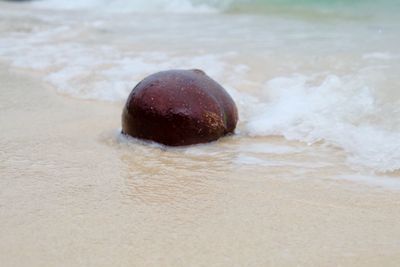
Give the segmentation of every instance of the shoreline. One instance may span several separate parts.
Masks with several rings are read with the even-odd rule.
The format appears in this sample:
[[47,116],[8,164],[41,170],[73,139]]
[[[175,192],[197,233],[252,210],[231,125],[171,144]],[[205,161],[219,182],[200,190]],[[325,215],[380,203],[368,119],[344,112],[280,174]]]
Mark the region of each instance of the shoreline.
[[[0,262],[6,266],[146,266],[150,265],[175,266],[293,265],[352,266],[397,266],[400,259],[400,227],[398,223],[400,216],[400,195],[396,192],[325,179],[281,179],[277,168],[257,169],[226,164],[214,169],[212,160],[206,155],[187,154],[186,168],[179,168],[184,150],[166,150],[140,145],[120,143],[112,133],[120,127],[120,111],[118,105],[75,99],[60,95],[34,77],[18,73],[1,63],[0,68],[0,122],[2,129],[0,136],[1,151],[0,156],[0,211],[1,217],[0,226]],[[230,145],[233,140],[225,140],[214,146]]]

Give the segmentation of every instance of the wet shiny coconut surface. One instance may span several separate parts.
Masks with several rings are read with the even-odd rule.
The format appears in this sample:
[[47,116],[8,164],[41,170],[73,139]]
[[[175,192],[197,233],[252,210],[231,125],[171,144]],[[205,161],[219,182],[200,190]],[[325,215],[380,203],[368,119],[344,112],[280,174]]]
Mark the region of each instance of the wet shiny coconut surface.
[[171,70],[159,72],[149,76],[136,85],[129,96],[122,114],[122,132],[133,137],[149,140],[171,146],[179,146],[210,142],[218,139],[223,136],[234,132],[238,119],[238,113],[235,103],[222,86],[208,76],[201,70]]

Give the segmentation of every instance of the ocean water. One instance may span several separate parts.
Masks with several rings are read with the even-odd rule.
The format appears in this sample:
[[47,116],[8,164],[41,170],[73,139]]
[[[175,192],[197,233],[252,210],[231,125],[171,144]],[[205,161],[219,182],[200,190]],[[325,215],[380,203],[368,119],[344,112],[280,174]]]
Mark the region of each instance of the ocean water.
[[[10,63],[15,68],[33,71],[45,82],[53,86],[59,93],[77,98],[106,102],[123,103],[135,84],[150,73],[173,68],[200,68],[224,86],[236,101],[240,116],[240,122],[235,135],[219,141],[217,146],[203,145],[175,150],[183,157],[213,156],[223,164],[228,157],[236,164],[263,172],[275,168],[286,170],[294,177],[307,177],[312,170],[320,170],[328,178],[354,181],[387,188],[400,188],[400,79],[400,19],[396,16],[400,10],[399,1],[357,1],[221,0],[146,0],[87,0],[83,1],[61,0],[43,0],[26,2],[0,2],[0,60]],[[144,147],[141,152],[150,156],[154,149],[165,149],[117,136],[116,142]]]

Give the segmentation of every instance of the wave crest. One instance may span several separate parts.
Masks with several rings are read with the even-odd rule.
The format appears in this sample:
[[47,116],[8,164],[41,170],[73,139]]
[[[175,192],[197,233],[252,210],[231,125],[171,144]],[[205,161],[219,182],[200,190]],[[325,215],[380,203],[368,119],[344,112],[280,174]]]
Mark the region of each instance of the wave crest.
[[139,0],[132,0],[128,1],[120,0],[43,0],[32,3],[35,7],[47,9],[68,10],[88,10],[88,9],[97,11],[129,13],[209,13],[215,13],[220,11],[232,1],[226,0],[218,1],[208,0],[210,1],[180,0],[149,0],[145,1]]

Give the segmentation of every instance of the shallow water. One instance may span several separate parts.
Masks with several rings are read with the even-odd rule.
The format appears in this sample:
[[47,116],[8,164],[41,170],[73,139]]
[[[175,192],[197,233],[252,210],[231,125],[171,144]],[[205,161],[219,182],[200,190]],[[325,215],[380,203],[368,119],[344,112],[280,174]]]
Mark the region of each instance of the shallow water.
[[[201,68],[227,89],[239,105],[240,119],[236,136],[227,138],[234,144],[224,145],[223,139],[214,146],[205,145],[176,152],[190,165],[188,156],[193,150],[200,155],[214,155],[215,165],[213,169],[226,166],[225,158],[231,158],[231,164],[263,171],[271,165],[279,164],[288,170],[293,162],[295,176],[303,176],[308,169],[326,165],[335,166],[329,176],[335,179],[342,177],[343,170],[351,177],[356,175],[380,179],[387,175],[395,175],[400,166],[400,99],[398,74],[400,70],[400,21],[393,15],[399,6],[394,0],[378,4],[371,1],[336,2],[310,1],[297,2],[285,1],[137,1],[56,1],[47,0],[24,3],[0,2],[0,59],[10,63],[15,67],[34,71],[60,93],[79,98],[123,103],[133,86],[145,76],[157,71],[173,68]],[[143,157],[152,155],[150,147],[143,150]],[[279,145],[274,144],[275,137],[279,139]],[[310,163],[307,154],[314,155]]]
[[121,104],[78,99],[57,95],[52,87],[46,87],[38,78],[0,65],[0,126],[0,237],[0,262],[5,266],[233,266],[242,264],[254,266],[286,266],[291,265],[398,266],[400,242],[398,176],[378,177],[352,174],[344,162],[344,151],[320,143],[310,146],[280,137],[246,137],[238,134],[210,144],[179,148],[169,148],[124,137],[118,133]]
[[[93,1],[45,0],[21,3],[0,2],[0,266],[211,266],[398,266],[400,259],[399,191],[400,187],[399,116],[399,32],[396,2],[350,1],[200,1],[195,0]],[[120,116],[125,99],[134,85],[149,73],[169,68],[201,68],[226,87],[238,104],[241,117],[236,133],[209,144],[172,148],[121,136],[120,131]]]

